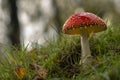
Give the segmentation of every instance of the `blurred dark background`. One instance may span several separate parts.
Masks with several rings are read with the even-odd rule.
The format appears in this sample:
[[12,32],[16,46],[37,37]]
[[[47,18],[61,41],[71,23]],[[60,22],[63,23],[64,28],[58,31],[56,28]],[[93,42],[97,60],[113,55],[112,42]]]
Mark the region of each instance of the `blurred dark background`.
[[46,45],[47,43],[47,41],[57,39],[58,36],[60,36],[62,26],[67,18],[71,15],[75,13],[82,12],[84,11],[91,12],[99,16],[104,19],[108,26],[113,25],[111,26],[118,27],[119,27],[120,19],[120,0],[0,0],[0,44],[3,45],[7,44],[11,44],[15,46],[19,46],[21,44],[25,46],[27,46],[28,50],[32,49],[32,48],[37,45],[34,44]]

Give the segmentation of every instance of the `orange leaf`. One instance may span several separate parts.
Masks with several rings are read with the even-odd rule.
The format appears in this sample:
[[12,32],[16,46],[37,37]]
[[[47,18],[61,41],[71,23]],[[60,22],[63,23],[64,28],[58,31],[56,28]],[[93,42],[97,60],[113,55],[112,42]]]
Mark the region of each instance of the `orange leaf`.
[[24,70],[26,69],[20,66],[19,66],[17,67],[16,67],[14,71],[16,76],[20,79],[22,79],[25,75],[26,71]]

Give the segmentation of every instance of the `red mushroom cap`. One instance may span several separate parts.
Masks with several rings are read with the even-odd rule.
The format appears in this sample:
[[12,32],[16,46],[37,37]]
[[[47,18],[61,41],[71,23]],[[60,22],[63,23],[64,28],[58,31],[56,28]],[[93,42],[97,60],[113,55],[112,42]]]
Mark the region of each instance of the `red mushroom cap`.
[[104,21],[99,17],[92,13],[84,12],[82,13],[73,14],[71,17],[70,16],[63,26],[62,32],[66,34],[81,34],[81,33],[83,29],[87,31],[85,32],[92,33],[93,32],[94,33],[106,30],[107,28],[107,27]]

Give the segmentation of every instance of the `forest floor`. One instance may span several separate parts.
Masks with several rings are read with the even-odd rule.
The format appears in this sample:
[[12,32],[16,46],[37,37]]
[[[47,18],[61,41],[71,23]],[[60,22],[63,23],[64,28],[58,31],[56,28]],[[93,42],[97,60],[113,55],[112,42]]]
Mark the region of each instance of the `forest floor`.
[[91,54],[94,56],[95,60],[94,62],[90,64],[85,67],[83,67],[80,63],[81,49],[80,36],[73,36],[61,34],[61,38],[60,36],[59,39],[54,41],[48,41],[49,45],[47,46],[38,46],[34,49],[30,51],[27,51],[25,47],[24,49],[21,45],[21,47],[18,51],[15,47],[11,47],[10,49],[4,49],[6,50],[2,53],[6,55],[4,57],[0,59],[0,80],[120,80],[120,33],[120,29],[119,27],[115,27],[109,26],[107,30],[100,33],[98,33],[90,35],[89,41],[90,43]]

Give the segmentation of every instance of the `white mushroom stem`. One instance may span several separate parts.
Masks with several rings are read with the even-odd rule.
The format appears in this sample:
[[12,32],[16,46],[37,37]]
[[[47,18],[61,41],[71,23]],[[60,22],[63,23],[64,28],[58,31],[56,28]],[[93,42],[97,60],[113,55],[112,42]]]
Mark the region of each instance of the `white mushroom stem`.
[[81,33],[81,48],[82,52],[81,57],[81,63],[86,63],[86,61],[87,57],[91,56],[90,47],[89,46],[89,42],[88,37],[89,39],[89,34],[85,31]]

